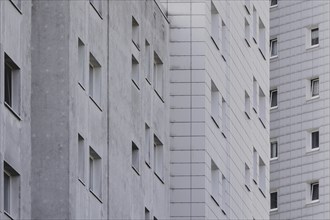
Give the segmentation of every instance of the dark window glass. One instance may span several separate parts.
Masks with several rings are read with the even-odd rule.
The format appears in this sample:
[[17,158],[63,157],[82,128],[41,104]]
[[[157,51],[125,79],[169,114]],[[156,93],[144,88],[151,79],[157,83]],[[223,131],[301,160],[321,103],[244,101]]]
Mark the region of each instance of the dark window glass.
[[4,174],[4,211],[7,211],[5,212],[10,213],[10,177],[5,171]]
[[316,132],[312,132],[312,149],[319,148],[319,131],[314,131]]
[[275,158],[278,157],[278,146],[277,142],[272,142],[271,145],[271,158]]
[[311,197],[312,201],[320,199],[319,198],[319,183],[312,183],[311,186]]
[[278,1],[276,0],[271,0],[271,6],[273,6],[277,5]]
[[273,90],[272,92],[271,90],[271,107],[276,107],[277,105],[277,90]]
[[5,102],[10,106],[12,106],[12,69],[6,62],[5,64]]
[[319,29],[317,28],[315,28],[311,30],[311,43],[312,47],[314,45],[318,45],[319,43]]
[[273,209],[276,209],[277,207],[277,192],[273,192],[272,194],[271,192],[271,207],[269,208]]

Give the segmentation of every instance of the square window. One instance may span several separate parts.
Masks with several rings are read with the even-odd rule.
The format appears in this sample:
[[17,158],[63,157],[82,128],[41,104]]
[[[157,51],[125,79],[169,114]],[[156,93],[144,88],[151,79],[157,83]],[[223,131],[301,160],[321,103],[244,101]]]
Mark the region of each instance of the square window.
[[277,6],[278,2],[277,0],[270,0],[270,6]]
[[310,186],[310,195],[311,201],[315,201],[319,200],[319,182],[313,182],[315,183],[311,183]]
[[310,84],[311,88],[311,96],[314,97],[318,96],[319,94],[319,78],[316,78],[311,80],[311,86]]
[[154,89],[159,97],[163,100],[164,78],[164,74],[163,63],[162,61],[156,52],[154,52],[154,73],[153,77],[154,81],[153,83]]
[[89,149],[89,188],[92,193],[100,199],[101,198],[102,186],[102,169],[101,158],[91,146]]
[[277,38],[273,38],[275,39],[271,39],[270,42],[270,54],[271,58],[274,57],[276,57],[278,54],[278,49]]
[[138,60],[133,56],[135,55],[132,55],[132,62],[131,77],[133,83],[139,90],[139,64]]
[[19,68],[13,60],[5,53],[5,57],[4,62],[5,60],[4,66],[4,70],[5,74],[4,81],[5,85],[4,86],[4,96],[6,105],[17,114],[20,114],[20,103],[21,93],[20,70]]
[[163,182],[164,178],[164,148],[162,143],[156,135],[154,135],[154,172],[159,179]]
[[273,89],[275,90],[271,90],[270,93],[270,107],[272,108],[276,108],[278,105],[277,100],[277,96],[278,92],[277,89]]
[[273,210],[278,208],[277,199],[277,192],[271,192],[270,195],[270,209]]
[[133,16],[132,19],[132,40],[133,44],[137,47],[138,50],[140,50],[140,45],[139,40],[140,36],[139,29],[139,24],[135,18]]
[[311,133],[311,145],[312,149],[316,149],[319,148],[319,131],[315,131]]
[[269,158],[274,159],[278,158],[278,145],[277,141],[273,141],[275,142],[271,142],[270,145],[271,157]]
[[101,100],[101,67],[100,63],[96,60],[94,56],[90,53],[90,56],[89,61],[90,59],[89,66],[89,95],[93,100],[96,104],[100,104]]
[[311,31],[311,46],[314,46],[319,44],[319,28],[312,28]]

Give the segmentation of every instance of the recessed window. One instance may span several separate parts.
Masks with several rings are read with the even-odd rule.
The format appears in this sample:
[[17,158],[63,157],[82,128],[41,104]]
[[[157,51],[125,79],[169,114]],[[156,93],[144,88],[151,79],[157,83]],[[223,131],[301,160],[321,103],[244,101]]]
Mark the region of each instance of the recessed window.
[[101,158],[91,146],[89,149],[89,188],[92,193],[99,198],[101,197],[102,187],[102,171]]
[[319,148],[319,131],[314,131],[312,132],[311,133],[311,147],[312,149],[316,149]]
[[258,17],[257,12],[255,7],[253,5],[253,39],[256,44],[257,42],[256,40],[258,39],[257,35],[258,23]]
[[319,96],[319,78],[316,78],[311,80],[311,86],[310,84],[311,90],[311,97],[314,97]]
[[145,160],[146,164],[150,167],[151,157],[151,133],[150,128],[147,123],[146,125],[145,123],[145,153],[144,151],[145,155]]
[[221,35],[221,39],[222,43],[221,41],[222,56],[226,62],[227,53],[228,41],[228,30],[227,26],[224,22],[223,20],[222,22],[221,29],[222,37]]
[[269,158],[274,159],[278,158],[278,145],[277,141],[274,141],[270,143],[270,146],[271,150],[270,148],[271,153],[271,157]]
[[132,55],[132,60],[131,77],[132,81],[135,86],[139,89],[139,83],[140,79],[138,78],[140,78],[139,73],[139,64],[138,60],[133,56],[135,55]]
[[19,189],[20,188],[19,183],[19,175],[8,163],[4,162],[4,167],[3,178],[4,176],[3,183],[3,193],[4,191],[3,200],[3,204],[4,212],[8,215],[13,218],[18,218],[19,214],[19,206],[20,202]]
[[221,206],[222,211],[226,216],[227,212],[227,207],[229,203],[229,185],[228,180],[224,177],[226,176],[222,175],[222,183],[221,181],[222,185],[222,191],[221,195],[222,199]]
[[311,31],[311,46],[314,46],[319,44],[319,28],[312,28]]
[[313,201],[318,201],[319,199],[319,182],[314,182],[310,184],[310,199],[313,203]]
[[157,177],[162,181],[164,180],[164,148],[162,143],[156,135],[154,135],[154,171]]
[[15,113],[20,114],[20,103],[21,93],[20,70],[19,68],[13,60],[5,53],[5,57],[4,61],[5,61],[4,65],[5,71],[4,84],[5,82],[4,89],[5,103],[9,108],[15,112]]
[[140,45],[139,40],[140,36],[139,29],[139,24],[135,18],[133,16],[132,19],[132,40],[133,44],[137,47],[138,50],[140,50]]
[[85,64],[85,46],[81,39],[79,37],[78,39],[78,72],[79,70],[78,77],[78,81],[82,87],[85,87],[86,82]]
[[277,199],[277,192],[271,192],[270,195],[270,209],[272,210],[276,210],[278,208]]
[[277,38],[273,38],[275,39],[271,39],[270,42],[270,57],[272,58],[277,56],[278,54],[278,47]]
[[145,220],[150,220],[151,218],[150,212],[146,207],[145,209]]
[[223,97],[222,99],[222,103],[221,107],[222,115],[222,133],[226,138],[227,134],[227,103]]
[[255,148],[253,148],[253,179],[256,184],[257,184],[258,170],[258,154]]
[[245,40],[248,46],[250,47],[250,25],[246,18],[244,19],[245,21]]
[[164,74],[163,63],[162,61],[156,52],[154,52],[154,73],[153,77],[154,81],[153,83],[154,89],[159,97],[163,100],[164,78]]
[[264,127],[266,127],[266,97],[262,89],[261,88],[260,86],[259,89],[259,119],[263,126]]
[[261,157],[259,157],[259,188],[261,192],[262,192],[264,196],[265,195],[266,185],[266,165],[264,161],[263,161]]
[[220,182],[219,178],[220,176],[220,172],[218,167],[212,159],[211,162],[211,181],[212,189],[211,196],[215,202],[219,205],[220,197]]
[[250,119],[250,114],[251,104],[250,97],[246,91],[245,92],[245,112],[246,116]]
[[251,181],[250,180],[251,176],[250,178],[250,169],[248,165],[246,163],[245,166],[245,186],[250,192],[250,186],[251,188],[250,183]]
[[98,104],[100,104],[101,98],[101,66],[100,64],[90,52],[89,65],[89,96]]
[[271,90],[270,93],[270,107],[272,108],[276,108],[278,105],[277,99],[278,93],[277,89],[273,89],[275,90]]
[[220,98],[220,94],[218,89],[212,80],[211,81],[211,116],[217,127],[219,127],[220,123],[220,116],[219,118],[220,110],[220,102],[219,104]]
[[270,0],[270,6],[272,7],[277,6],[278,2],[278,0]]
[[220,18],[219,13],[215,6],[213,1],[211,1],[211,37],[213,41],[218,49],[220,34],[219,36],[220,28],[219,24]]
[[258,85],[257,81],[253,76],[253,108],[255,112],[257,112],[258,106]]
[[84,182],[85,180],[85,147],[85,142],[83,137],[79,134],[78,135],[78,178],[82,181]]
[[266,29],[264,24],[260,18],[259,19],[259,50],[264,59],[265,59],[265,55],[266,43]]
[[152,72],[151,74],[151,47],[148,41],[146,39],[145,42],[145,75],[146,79],[150,85],[152,81],[151,76]]
[[133,141],[132,143],[132,167],[139,175],[139,149],[135,143]]

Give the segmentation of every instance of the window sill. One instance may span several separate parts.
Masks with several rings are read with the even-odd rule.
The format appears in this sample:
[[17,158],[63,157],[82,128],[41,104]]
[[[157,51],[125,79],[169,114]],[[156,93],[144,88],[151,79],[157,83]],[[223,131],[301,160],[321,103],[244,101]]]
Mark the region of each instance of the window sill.
[[216,205],[220,207],[219,203],[218,203],[217,199],[216,199],[211,195],[212,200],[214,201]]
[[5,211],[4,210],[4,214],[9,218],[12,220],[14,220],[14,219],[10,214]]
[[98,15],[103,21],[103,18],[101,14],[96,8],[91,1],[90,4]]
[[311,45],[307,47],[306,46],[306,50],[311,50],[319,47],[321,45],[317,44],[315,45]]
[[244,112],[247,118],[250,119],[251,119],[249,113],[247,113],[246,111]]
[[79,82],[78,81],[78,85],[85,91],[86,91],[85,87]]
[[155,88],[154,90],[156,94],[162,102],[163,103],[165,103],[163,99],[157,91]]
[[154,171],[155,176],[159,179],[162,184],[164,184],[164,182],[162,178]]
[[[22,12],[20,8],[11,0],[9,0],[19,13],[22,15]],[[22,2],[21,1],[21,3],[22,3]]]
[[278,109],[278,106],[275,106],[270,108],[271,111],[274,110]]
[[252,47],[251,46],[248,40],[245,38],[245,41],[248,47]]
[[78,181],[84,186],[86,186],[85,182],[80,178],[78,178]]
[[5,105],[10,112],[20,121],[22,121],[22,120],[19,114],[17,113],[16,112],[16,111],[12,109],[10,105],[8,105],[5,101],[4,103]]
[[245,188],[250,192],[251,191],[248,185],[245,184]]
[[306,150],[306,154],[310,154],[320,151],[320,150],[319,146],[318,148],[311,149],[307,151]]
[[315,200],[307,202],[305,206],[311,206],[315,204],[320,203],[320,202],[319,198],[318,200]]
[[136,83],[134,79],[132,79],[132,81],[135,86],[139,91],[140,89],[138,85],[137,82]]
[[270,162],[275,161],[279,160],[278,159],[278,157],[273,157],[275,158],[271,158],[270,161]]
[[278,4],[270,6],[270,9],[273,9],[278,7]]
[[270,209],[270,213],[277,212],[278,210],[278,208],[273,208],[275,209]]
[[140,175],[140,174],[138,170],[139,169],[136,169],[133,165],[132,168],[139,177]]
[[150,162],[145,161],[145,163],[150,170],[151,168]]
[[274,59],[278,58],[278,55],[273,55],[275,56],[272,56],[271,55],[270,60],[274,60]]
[[212,40],[218,51],[219,49],[220,51],[218,44],[212,36],[211,35],[211,40]]
[[92,189],[89,189],[90,193],[102,204],[103,203],[100,197],[101,196],[96,195],[96,193],[94,193]]
[[217,121],[215,120],[213,116],[211,116],[211,118],[215,124],[217,128],[220,128]]
[[151,82],[152,81],[147,78],[145,78],[148,84],[151,85],[152,85]]
[[306,99],[306,102],[315,100],[320,98],[320,97],[318,94],[317,96],[313,96],[309,98]]
[[90,96],[89,95],[90,100],[95,104],[98,109],[102,112],[102,109],[96,101]]

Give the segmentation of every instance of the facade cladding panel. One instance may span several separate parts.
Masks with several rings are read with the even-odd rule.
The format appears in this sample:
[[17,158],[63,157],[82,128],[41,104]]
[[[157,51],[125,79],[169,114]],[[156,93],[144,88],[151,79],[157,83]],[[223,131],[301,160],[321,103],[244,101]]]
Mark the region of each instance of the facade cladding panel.
[[330,122],[329,113],[329,85],[330,43],[329,31],[330,1],[278,1],[277,5],[270,8],[270,39],[277,38],[278,52],[277,57],[270,60],[270,89],[277,89],[277,96],[278,106],[270,111],[270,132],[271,140],[276,140],[278,144],[278,158],[270,161],[270,191],[276,191],[278,208],[270,213],[270,219],[329,219],[329,173],[330,162],[329,153],[329,126]]

